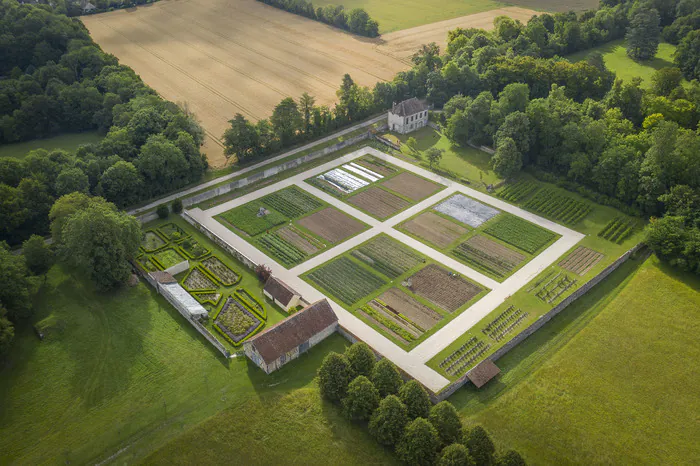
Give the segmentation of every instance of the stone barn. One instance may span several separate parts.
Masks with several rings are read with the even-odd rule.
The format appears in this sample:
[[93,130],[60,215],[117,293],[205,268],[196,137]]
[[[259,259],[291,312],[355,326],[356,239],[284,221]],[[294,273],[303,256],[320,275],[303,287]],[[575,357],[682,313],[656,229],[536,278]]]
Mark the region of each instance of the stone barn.
[[300,295],[298,293],[276,277],[270,276],[266,282],[262,293],[287,312],[299,305],[302,304]]
[[406,134],[428,125],[428,106],[423,102],[416,98],[412,98],[393,105],[391,110],[388,113],[388,125],[390,130],[402,134]]
[[336,331],[338,324],[338,319],[327,300],[323,299],[310,305],[245,342],[243,348],[247,357],[268,374],[278,369],[287,363],[295,359]]

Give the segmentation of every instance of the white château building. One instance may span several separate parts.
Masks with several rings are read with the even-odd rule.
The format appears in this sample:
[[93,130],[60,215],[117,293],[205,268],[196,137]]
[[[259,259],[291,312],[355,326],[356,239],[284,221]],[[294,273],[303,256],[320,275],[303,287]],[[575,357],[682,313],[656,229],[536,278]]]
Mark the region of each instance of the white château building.
[[388,124],[391,131],[404,134],[414,131],[428,125],[428,106],[423,102],[416,98],[412,98],[393,105],[391,110],[388,113]]

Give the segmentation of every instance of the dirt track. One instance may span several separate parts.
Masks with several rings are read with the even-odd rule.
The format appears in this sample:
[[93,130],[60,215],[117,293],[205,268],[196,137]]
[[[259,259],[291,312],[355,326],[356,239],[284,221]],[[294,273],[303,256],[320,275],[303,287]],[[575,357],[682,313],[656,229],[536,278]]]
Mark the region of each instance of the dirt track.
[[447,30],[459,26],[487,26],[496,15],[509,14],[522,19],[526,16],[521,8],[506,8],[397,32],[376,40],[361,38],[308,19],[282,11],[253,0],[162,0],[154,4],[82,18],[95,41],[107,52],[113,54],[136,71],[144,81],[168,100],[187,103],[208,133],[205,150],[213,167],[225,164],[220,138],[235,113],[240,113],[252,120],[267,118],[280,100],[288,96],[298,98],[304,91],[315,96],[318,104],[333,105],[343,75],[348,72],[358,84],[370,86],[379,81],[392,79],[396,72],[410,67],[407,57],[422,43],[438,40],[444,44]]

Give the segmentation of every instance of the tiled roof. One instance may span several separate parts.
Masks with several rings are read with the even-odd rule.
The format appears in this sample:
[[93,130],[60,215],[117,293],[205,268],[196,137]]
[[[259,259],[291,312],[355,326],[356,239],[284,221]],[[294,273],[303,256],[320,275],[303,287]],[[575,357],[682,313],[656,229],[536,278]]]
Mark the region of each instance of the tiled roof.
[[416,98],[412,98],[393,105],[391,112],[396,115],[403,117],[410,116],[426,110],[428,109],[428,106],[423,102]]
[[249,340],[246,344],[252,345],[262,357],[266,364],[270,364],[280,357],[308,340],[337,321],[337,317],[326,299],[322,299],[312,304],[254,337]]
[[486,359],[467,372],[467,376],[472,383],[478,388],[480,388],[493,378],[500,373],[500,370],[495,363],[488,359]]
[[300,295],[279,279],[271,276],[267,281],[263,290],[268,293],[276,300],[286,307],[294,297]]

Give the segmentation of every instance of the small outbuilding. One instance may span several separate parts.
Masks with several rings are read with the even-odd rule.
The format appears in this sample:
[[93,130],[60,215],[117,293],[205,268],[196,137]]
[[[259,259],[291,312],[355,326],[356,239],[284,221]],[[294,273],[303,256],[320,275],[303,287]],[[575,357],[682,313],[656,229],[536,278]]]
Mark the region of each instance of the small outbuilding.
[[280,368],[285,364],[295,359],[336,331],[338,326],[338,319],[327,300],[321,299],[245,342],[243,348],[247,357],[268,374]]
[[280,280],[273,276],[270,276],[265,284],[263,291],[264,295],[275,302],[279,306],[287,312],[301,304],[301,295]]
[[424,102],[416,98],[412,98],[393,105],[391,110],[388,113],[388,125],[391,131],[402,134],[406,134],[428,125],[428,105]]
[[480,388],[500,373],[500,370],[493,361],[489,359],[485,359],[474,367],[474,368],[467,372],[467,378],[478,388]]
[[149,273],[150,278],[155,285],[158,292],[180,312],[184,316],[191,319],[198,319],[208,315],[207,310],[197,301],[193,298],[191,294],[184,289],[171,274],[165,271],[158,271]]

